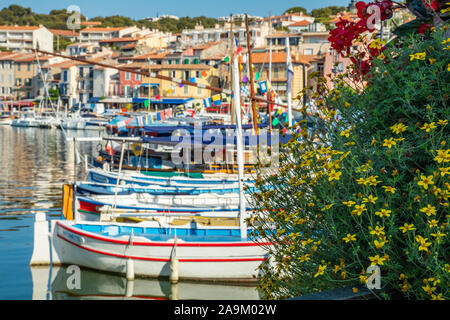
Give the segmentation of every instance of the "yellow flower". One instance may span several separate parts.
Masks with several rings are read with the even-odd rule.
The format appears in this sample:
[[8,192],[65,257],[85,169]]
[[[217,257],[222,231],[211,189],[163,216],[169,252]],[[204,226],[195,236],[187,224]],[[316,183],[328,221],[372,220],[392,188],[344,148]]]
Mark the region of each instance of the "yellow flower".
[[430,296],[432,296],[432,300],[444,300],[446,299],[442,298],[442,293],[441,293],[437,295],[433,294]]
[[380,41],[380,39],[376,39],[376,40],[370,43],[369,47],[372,48],[381,49],[384,43],[385,42]]
[[420,180],[422,181],[418,182],[418,185],[423,187],[426,190],[428,190],[428,185],[433,185],[434,183],[433,179],[433,175],[431,175],[427,177],[423,175],[422,174]]
[[385,217],[390,217],[390,213],[393,211],[389,210],[382,209],[379,211],[375,212],[375,215],[382,217],[380,218]]
[[351,129],[347,129],[349,130],[346,130],[340,133],[340,136],[344,136],[348,138],[349,138]]
[[357,183],[361,185],[363,184],[366,185],[367,183],[365,179],[361,178],[357,180]]
[[305,254],[298,258],[300,262],[304,262],[310,260],[310,254]]
[[450,273],[450,264],[445,264],[443,270],[444,270],[449,273]]
[[426,130],[424,131],[429,132],[433,129],[438,128],[435,126],[435,122],[433,122],[429,124],[427,123],[425,123],[423,127],[419,128],[422,130]]
[[414,59],[419,60],[425,60],[426,54],[426,52],[422,52],[424,53],[418,53],[411,55],[410,56],[410,61],[413,61]]
[[428,283],[426,286],[422,287],[422,288],[428,295],[432,295],[433,291],[436,290],[436,287],[430,287]]
[[357,203],[353,201],[349,201],[347,202],[342,202],[342,203],[350,208],[355,204]]
[[369,257],[370,262],[371,260],[371,265],[384,265],[384,261],[387,260],[383,257],[379,257],[381,256],[377,255],[373,257]]
[[389,186],[383,186],[383,189],[384,187],[386,193],[388,192],[392,192],[390,193],[395,194],[396,190],[397,189]]
[[450,167],[445,167],[447,168],[441,168],[439,169],[441,173],[441,176],[450,175]]
[[374,137],[372,141],[371,140],[371,145],[374,146],[376,145],[376,140]]
[[413,224],[409,224],[405,223],[404,226],[399,228],[403,233],[407,233],[405,232],[410,231],[417,230],[415,229]]
[[438,125],[445,126],[448,124],[448,120],[439,120],[438,123]]
[[434,59],[430,58],[429,60],[430,64],[434,64],[436,61],[436,59]]
[[324,274],[324,272],[327,267],[326,265],[323,266],[321,265],[320,264],[317,272],[314,276],[315,279],[317,277]]
[[391,147],[396,145],[396,143],[393,138],[389,138],[391,139],[385,139],[384,142],[383,146],[388,147],[389,149],[393,148]]
[[325,211],[331,209],[329,208],[333,207],[334,204],[328,204],[330,205],[326,205],[323,209],[322,207],[321,211]]
[[399,123],[389,128],[394,132],[394,133],[399,134],[407,130],[408,126],[403,125],[405,124]]
[[378,199],[378,197],[374,197],[371,195],[369,195],[368,198],[364,198],[363,201],[363,203],[365,203],[369,202],[375,204],[377,199]]
[[360,291],[358,289],[354,287],[355,288],[352,288],[353,293],[356,294]]
[[438,225],[438,221],[434,219],[432,220],[428,220],[428,225],[429,223],[430,228],[437,227]]
[[385,235],[384,228],[385,227],[376,226],[375,229],[373,229],[370,227],[369,226],[370,234],[378,236],[380,238]]
[[365,204],[360,204],[362,205],[355,205],[355,209],[350,213],[353,215],[361,216],[362,212],[367,211],[366,207],[365,209]]
[[381,239],[380,241],[376,240],[374,240],[375,247],[378,249],[379,249],[383,248],[386,243],[387,243],[386,238]]
[[354,241],[358,240],[356,238],[356,234],[352,235],[351,234],[347,234],[347,236],[342,239],[347,243],[352,242],[350,241]]
[[368,276],[366,275],[360,275],[360,282],[364,284],[366,284],[368,279]]
[[351,106],[350,103],[346,102],[344,103],[346,104],[344,104],[346,108],[349,108]]
[[437,154],[437,156],[433,159],[439,163],[443,163],[442,162],[446,163],[450,161],[450,152],[449,154],[450,149],[445,149],[447,150],[436,150]]
[[436,238],[437,243],[440,243],[441,238],[443,238],[447,235],[443,233],[441,233],[438,229],[437,233],[431,233],[431,237],[432,235],[435,239]]
[[434,206],[428,205],[428,206],[423,208],[420,210],[421,212],[426,214],[427,216],[436,215],[436,208]]
[[340,180],[340,176],[342,175],[342,172],[336,172],[333,168],[333,171],[332,169],[329,175],[329,179],[328,179],[330,182],[334,180]]
[[377,186],[380,182],[381,184],[381,181],[377,181],[378,176],[369,176],[371,177],[367,177],[369,178],[367,179],[365,184],[369,184],[369,186]]
[[421,237],[423,236],[417,235],[415,239],[416,239],[416,243],[417,241],[420,245],[419,247],[419,251],[424,251],[429,252],[428,247],[431,246],[432,243],[431,242],[427,242],[428,238],[425,238]]

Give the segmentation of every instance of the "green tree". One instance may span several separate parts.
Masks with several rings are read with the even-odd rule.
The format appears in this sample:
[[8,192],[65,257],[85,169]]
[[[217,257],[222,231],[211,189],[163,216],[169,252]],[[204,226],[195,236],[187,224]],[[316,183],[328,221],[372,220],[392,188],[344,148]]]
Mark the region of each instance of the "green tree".
[[284,14],[300,13],[305,14],[307,13],[307,10],[305,8],[298,6],[296,7],[294,7],[289,9],[284,12]]

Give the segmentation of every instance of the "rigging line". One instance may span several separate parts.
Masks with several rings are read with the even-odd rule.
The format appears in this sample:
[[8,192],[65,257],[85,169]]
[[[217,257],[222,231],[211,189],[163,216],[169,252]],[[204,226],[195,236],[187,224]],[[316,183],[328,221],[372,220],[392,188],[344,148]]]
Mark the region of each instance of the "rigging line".
[[56,115],[55,109],[49,95],[48,89],[48,85],[47,81],[48,79],[48,75],[47,73],[47,77],[44,77],[42,70],[42,68],[40,62],[39,57],[36,51],[35,52],[36,58],[38,66],[40,77],[42,82],[43,82],[45,93],[45,101],[47,101],[47,97],[49,99],[52,110],[55,112]]
[[[47,97],[50,102],[51,107],[54,112],[56,117],[56,112],[49,94],[48,89],[48,75],[47,73],[47,77],[44,77],[41,66],[38,54],[37,55],[38,50],[35,50],[36,60],[37,60],[40,76],[43,83],[46,97],[45,98],[47,102]],[[74,150],[78,159],[81,159],[81,153],[76,143],[74,143]],[[68,137],[68,135],[61,122],[60,127],[62,132],[66,141],[67,141]]]

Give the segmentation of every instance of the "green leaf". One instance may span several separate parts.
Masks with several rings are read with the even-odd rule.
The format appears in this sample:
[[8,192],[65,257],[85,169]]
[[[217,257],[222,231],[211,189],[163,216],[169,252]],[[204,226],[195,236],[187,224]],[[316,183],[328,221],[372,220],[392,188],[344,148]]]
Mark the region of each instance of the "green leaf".
[[426,23],[427,21],[419,19],[414,20],[397,27],[393,34],[397,35],[399,37],[403,37],[416,33],[419,27],[422,23]]

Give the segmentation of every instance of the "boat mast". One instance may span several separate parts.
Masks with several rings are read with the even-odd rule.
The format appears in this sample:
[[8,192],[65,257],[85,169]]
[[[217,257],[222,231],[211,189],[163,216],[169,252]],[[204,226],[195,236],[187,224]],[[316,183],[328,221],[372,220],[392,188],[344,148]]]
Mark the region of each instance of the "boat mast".
[[251,38],[249,28],[248,16],[246,13],[245,17],[245,21],[247,38],[248,60],[250,83],[250,94],[251,98],[252,116],[253,128],[256,135],[258,133],[257,112],[256,105],[256,101],[252,98],[256,96],[255,95],[254,84],[253,69],[251,49]]
[[287,84],[287,88],[286,92],[288,109],[288,121],[289,127],[292,127],[293,123],[292,108],[292,92],[291,87],[292,79],[289,79],[290,76],[289,76],[291,64],[290,45],[289,40],[290,40],[289,36],[287,37],[286,38],[286,66]]
[[[237,50],[234,47],[234,42],[233,21],[233,16],[234,15],[230,14],[230,61],[229,65],[230,75],[230,88],[232,91],[233,81],[233,68],[234,50]],[[236,114],[235,106],[232,102],[230,106],[231,112],[231,124],[235,124],[235,112]]]
[[235,107],[236,113],[236,137],[237,157],[238,167],[239,189],[239,205],[240,211],[239,216],[241,239],[245,241],[247,238],[246,211],[246,202],[244,192],[244,170],[243,135],[242,130],[241,111],[240,92],[239,75],[239,68],[238,57],[234,55],[233,62],[233,85],[234,97],[233,102]]

